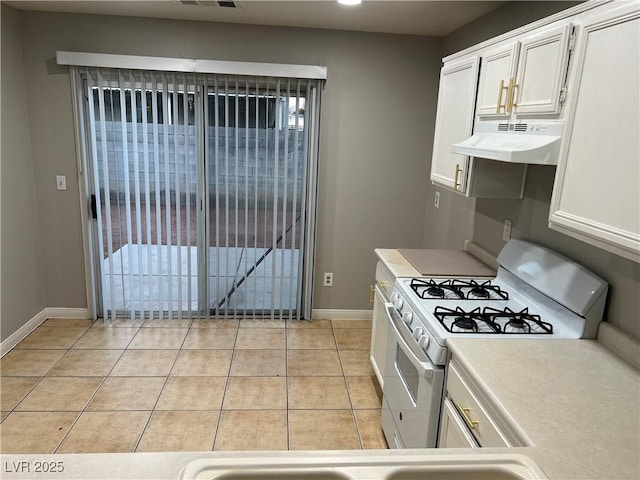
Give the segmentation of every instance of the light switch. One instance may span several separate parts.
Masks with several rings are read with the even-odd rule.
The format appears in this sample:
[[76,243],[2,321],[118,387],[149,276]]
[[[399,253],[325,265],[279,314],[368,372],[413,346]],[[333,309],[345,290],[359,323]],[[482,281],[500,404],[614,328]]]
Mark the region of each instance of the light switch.
[[56,176],[56,182],[57,190],[67,190],[66,180],[66,176],[61,175],[57,175],[59,176]]

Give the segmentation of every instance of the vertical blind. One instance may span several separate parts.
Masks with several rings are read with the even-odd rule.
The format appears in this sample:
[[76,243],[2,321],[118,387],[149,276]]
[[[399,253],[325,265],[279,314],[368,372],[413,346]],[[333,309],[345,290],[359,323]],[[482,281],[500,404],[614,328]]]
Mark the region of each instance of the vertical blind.
[[86,140],[85,170],[91,175],[88,187],[93,196],[94,232],[99,308],[104,319],[124,315],[132,318],[245,317],[301,318],[305,273],[306,227],[314,208],[313,174],[318,132],[312,131],[318,123],[320,81],[304,79],[158,72],[83,67],[77,70],[83,86],[84,102],[80,101]]

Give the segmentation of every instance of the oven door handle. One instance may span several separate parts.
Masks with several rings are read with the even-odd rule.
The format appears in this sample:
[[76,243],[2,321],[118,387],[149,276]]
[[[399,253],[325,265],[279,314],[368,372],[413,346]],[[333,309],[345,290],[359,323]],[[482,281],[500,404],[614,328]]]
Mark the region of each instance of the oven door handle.
[[392,334],[400,347],[404,352],[407,357],[422,377],[429,379],[433,377],[433,373],[436,367],[427,359],[423,360],[419,359],[416,354],[406,342],[398,328],[394,319],[394,314],[396,310],[392,303],[385,303],[385,308]]

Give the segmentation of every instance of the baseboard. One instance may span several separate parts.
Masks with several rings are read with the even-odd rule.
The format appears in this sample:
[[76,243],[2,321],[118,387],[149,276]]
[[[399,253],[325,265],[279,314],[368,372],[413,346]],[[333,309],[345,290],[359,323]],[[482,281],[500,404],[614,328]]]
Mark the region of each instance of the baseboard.
[[328,309],[312,309],[312,319],[342,320],[369,320],[373,318],[373,310],[350,310]]
[[84,308],[71,308],[47,307],[34,316],[15,332],[6,339],[0,343],[0,358],[13,348],[46,320],[50,318],[64,318],[83,319],[88,318],[88,309]]
[[75,308],[53,307],[47,307],[44,311],[46,310],[47,318],[55,318],[78,319],[85,319],[90,318],[89,313],[87,308]]
[[0,343],[0,356],[4,356],[8,352],[48,318],[47,313],[47,309],[45,308],[29,320],[10,336]]

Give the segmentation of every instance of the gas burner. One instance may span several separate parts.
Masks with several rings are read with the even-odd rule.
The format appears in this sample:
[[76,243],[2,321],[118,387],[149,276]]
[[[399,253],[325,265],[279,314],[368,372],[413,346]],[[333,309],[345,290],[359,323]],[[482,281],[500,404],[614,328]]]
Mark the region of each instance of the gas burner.
[[509,296],[507,292],[501,289],[499,285],[495,285],[489,279],[483,282],[479,282],[475,280],[454,280],[451,283],[452,287],[461,291],[463,295],[462,298],[469,300],[508,300]]
[[504,333],[531,333],[531,329],[530,325],[521,318],[512,317],[504,326]]
[[452,281],[450,280],[445,280],[437,282],[432,279],[426,280],[416,278],[411,280],[410,286],[419,298],[424,299],[461,299],[465,297],[460,291],[451,285]]
[[490,307],[485,307],[482,313],[488,316],[494,321],[503,323],[503,333],[508,334],[553,334],[553,327],[550,323],[542,321],[539,315],[530,314],[527,307],[519,312],[515,312],[507,307],[501,310]]
[[457,331],[476,332],[478,331],[478,327],[476,322],[472,317],[462,315],[455,318],[452,325],[452,329],[456,327]]
[[431,286],[426,289],[426,293],[429,297],[436,298],[444,298],[445,296],[444,289],[441,287],[436,285],[432,285],[434,286]]
[[444,307],[436,306],[434,311],[434,315],[448,332],[455,333],[501,333],[500,325],[494,322],[491,317],[482,312],[479,307],[467,312],[460,307],[456,307],[455,310]]
[[468,299],[469,298],[481,298],[488,299],[490,298],[490,294],[488,290],[482,287],[472,287],[467,294]]

